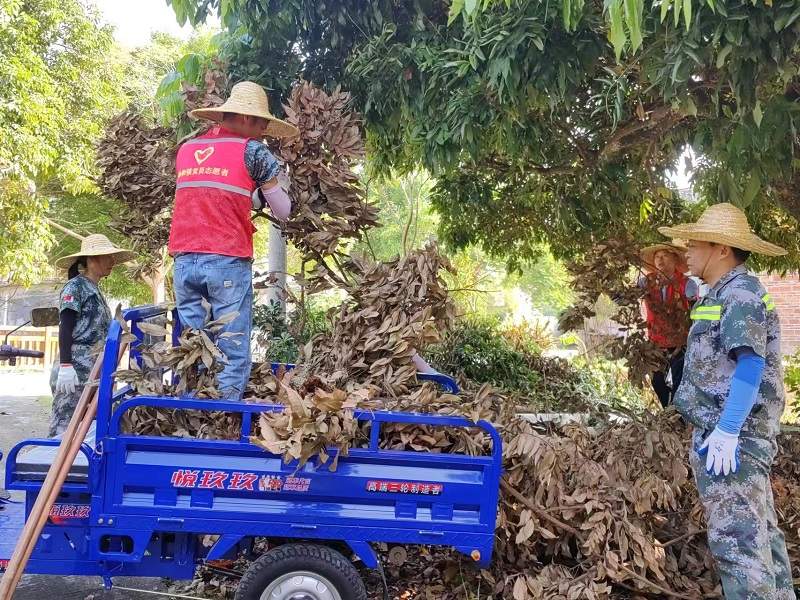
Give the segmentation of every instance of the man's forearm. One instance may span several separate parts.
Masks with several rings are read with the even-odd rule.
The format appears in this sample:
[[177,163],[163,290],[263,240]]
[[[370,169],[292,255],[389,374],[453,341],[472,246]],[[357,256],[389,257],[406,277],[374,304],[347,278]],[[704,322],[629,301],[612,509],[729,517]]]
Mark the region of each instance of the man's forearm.
[[273,215],[279,220],[284,221],[288,219],[291,213],[291,201],[289,197],[283,189],[277,182],[277,178],[274,178],[255,190],[252,196],[254,210],[261,210],[268,205]]
[[765,362],[764,358],[756,354],[749,347],[736,350],[737,363],[728,397],[724,404],[721,416],[717,427],[726,433],[733,435],[738,435],[742,428],[756,401],[763,373]]

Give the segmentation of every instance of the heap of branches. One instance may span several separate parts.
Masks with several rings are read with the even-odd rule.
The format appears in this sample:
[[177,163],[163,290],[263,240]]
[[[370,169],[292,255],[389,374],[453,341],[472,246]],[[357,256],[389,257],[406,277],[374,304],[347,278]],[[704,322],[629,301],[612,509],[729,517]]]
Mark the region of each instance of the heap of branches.
[[143,115],[128,111],[119,115],[110,121],[98,150],[99,184],[104,194],[121,202],[121,209],[114,217],[112,225],[129,239],[131,247],[139,254],[144,273],[151,269],[153,261],[158,261],[162,249],[168,240],[171,217],[171,208],[175,192],[175,164],[176,140],[172,129],[151,124]]
[[[718,582],[704,538],[705,525],[687,461],[688,430],[673,410],[620,423],[590,414],[590,424],[535,425],[516,413],[516,402],[487,386],[468,385],[460,395],[443,394],[430,383],[418,385],[413,369],[408,369],[408,349],[400,331],[423,331],[431,321],[425,308],[406,312],[404,307],[427,297],[426,284],[446,317],[447,298],[435,289],[436,278],[426,273],[430,265],[442,269],[431,247],[408,258],[421,263],[410,276],[400,279],[400,262],[392,264],[398,271],[379,266],[366,269],[358,287],[342,308],[332,312],[332,332],[314,341],[325,359],[308,361],[292,372],[273,375],[267,364],[255,368],[249,387],[250,401],[284,403],[287,412],[264,415],[252,433],[255,443],[297,465],[314,459],[322,466],[335,470],[338,457],[345,457],[351,447],[365,447],[368,437],[353,415],[356,409],[383,409],[460,416],[493,422],[502,435],[504,472],[493,569],[479,572],[468,567],[469,560],[443,550],[419,552],[410,564],[389,567],[390,582],[398,598],[453,600],[480,593],[510,600],[584,598],[603,600],[628,593],[676,598],[720,597]],[[488,452],[492,441],[485,434],[465,429],[430,428],[411,424],[391,424],[382,429],[382,448],[481,455]],[[776,467],[776,503],[795,563],[799,565],[797,459],[800,446],[796,439],[786,445]],[[216,425],[209,418],[191,424],[195,436],[238,438],[238,429],[223,421]],[[397,288],[385,289],[387,274],[412,290],[395,304],[374,298],[399,292]],[[140,432],[163,426],[168,435],[176,435],[170,414],[133,427]],[[194,360],[198,364],[211,360],[214,372],[219,358],[202,339]],[[354,369],[341,359],[356,344],[360,353],[346,360],[365,362]],[[366,361],[382,362],[373,372]],[[421,336],[419,350],[424,353],[426,337]],[[408,325],[398,327],[393,314]]]
[[306,81],[295,86],[288,103],[284,108],[288,121],[299,129],[300,136],[283,140],[274,147],[275,155],[286,164],[290,182],[289,194],[292,199],[292,216],[282,227],[287,238],[310,259],[317,260],[336,254],[343,240],[361,239],[364,230],[377,226],[377,208],[366,203],[364,192],[354,168],[364,157],[364,144],[360,126],[360,118],[351,108],[350,95],[337,89],[331,95]]
[[442,276],[444,270],[453,270],[448,260],[441,255],[436,245],[432,243],[425,248],[389,262],[376,263],[366,259],[352,258],[343,266],[354,281],[345,288],[350,298],[333,311],[332,333],[317,336],[303,349],[301,362],[310,373],[328,373],[335,384],[353,380],[380,385],[391,395],[406,393],[417,372],[411,357],[437,341],[455,317],[455,308],[447,293]]

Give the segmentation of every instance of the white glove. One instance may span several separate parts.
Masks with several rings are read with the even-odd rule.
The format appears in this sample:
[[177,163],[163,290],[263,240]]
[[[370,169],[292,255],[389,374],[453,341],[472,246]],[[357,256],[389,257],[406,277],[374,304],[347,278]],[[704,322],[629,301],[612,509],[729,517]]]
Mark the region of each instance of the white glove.
[[706,439],[698,451],[699,455],[707,454],[706,461],[706,469],[708,473],[712,472],[716,475],[734,473],[738,470],[739,463],[738,456],[738,445],[739,439],[738,435],[729,434],[716,427]]
[[77,375],[73,365],[69,364],[61,364],[59,368],[56,385],[56,393],[66,393],[71,394],[75,392],[75,390],[79,383]]

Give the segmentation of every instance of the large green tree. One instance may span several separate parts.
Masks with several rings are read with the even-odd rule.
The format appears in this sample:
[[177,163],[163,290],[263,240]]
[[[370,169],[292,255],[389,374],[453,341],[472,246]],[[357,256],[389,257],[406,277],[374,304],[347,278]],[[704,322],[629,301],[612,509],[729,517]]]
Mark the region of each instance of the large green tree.
[[[702,160],[696,179],[706,201],[732,200],[761,218],[759,229],[770,236],[795,226],[800,209],[795,166],[800,20],[800,5],[793,0],[487,0],[268,0],[170,0],[180,21],[202,22],[210,12],[219,13],[230,34],[227,49],[235,78],[258,79],[280,97],[298,75],[329,86],[342,84],[352,91],[364,115],[371,157],[382,170],[426,168],[436,177],[435,202],[444,236],[457,247],[477,243],[513,264],[534,256],[543,240],[560,256],[577,254],[598,238],[632,230],[639,238],[654,237],[655,225],[683,215],[684,203],[671,191],[665,173],[691,145]],[[798,264],[797,244],[792,241],[790,258],[772,264],[783,266]]]
[[120,90],[122,71],[117,62],[107,60],[113,46],[111,31],[100,23],[96,13],[77,0],[0,0],[0,277],[23,283],[35,282],[46,270],[45,256],[54,241],[44,218],[52,199],[74,197],[97,191],[93,181],[95,143],[101,133],[105,118],[123,105],[124,97]]

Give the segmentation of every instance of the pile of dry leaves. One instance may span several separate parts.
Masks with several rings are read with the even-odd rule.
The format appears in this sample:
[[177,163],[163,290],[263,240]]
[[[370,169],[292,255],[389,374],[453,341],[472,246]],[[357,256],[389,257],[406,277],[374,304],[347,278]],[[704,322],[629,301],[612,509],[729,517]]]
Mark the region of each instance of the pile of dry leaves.
[[[364,229],[375,225],[375,209],[366,205],[352,166],[364,153],[357,118],[347,110],[348,96],[337,90],[330,96],[306,83],[296,88],[285,112],[301,131],[300,138],[283,142],[275,151],[288,165],[295,210],[286,231],[295,244],[318,264],[310,288],[337,285],[347,293],[347,301],[330,313],[332,331],[313,340],[303,351],[302,364],[295,371],[273,375],[268,364],[254,368],[246,400],[284,404],[284,412],[263,413],[251,434],[253,442],[289,461],[317,460],[332,470],[350,448],[366,444],[367,436],[353,416],[358,407],[465,416],[494,423],[504,439],[504,476],[498,517],[495,561],[491,570],[479,571],[450,551],[421,549],[410,562],[391,560],[388,571],[394,598],[452,600],[466,597],[569,600],[631,596],[696,598],[720,596],[704,536],[702,515],[687,464],[687,430],[671,410],[641,419],[611,421],[601,414],[561,426],[535,425],[516,414],[515,402],[486,386],[466,389],[461,395],[443,394],[431,384],[419,385],[411,357],[436,341],[455,315],[440,274],[450,266],[433,245],[386,264],[338,255],[339,240],[359,237]],[[202,331],[184,330],[176,347],[166,341],[169,330],[160,324],[142,326],[149,339],[140,349],[144,366],[117,374],[141,393],[217,397],[216,375],[223,360],[213,341],[224,323],[221,319]],[[628,268],[636,258],[625,241],[598,246],[583,265],[574,268],[582,303],[566,316],[564,323],[581,324],[599,290],[613,296],[623,308],[617,318],[629,334],[614,351],[628,358],[633,373],[650,373],[657,358],[646,341],[638,311],[641,293],[627,279]],[[239,420],[230,416],[140,408],[130,413],[127,428],[137,433],[239,439]],[[486,453],[491,441],[481,432],[396,424],[382,428],[382,447],[437,452]],[[800,440],[791,439],[778,459],[775,481],[777,503],[795,565],[799,566],[800,484]],[[212,593],[214,577],[202,580],[204,596]],[[170,370],[180,378],[164,380]]]
[[374,399],[380,389],[368,385],[346,390],[334,388],[317,377],[308,377],[298,387],[293,387],[294,373],[286,372],[273,376],[269,365],[262,365],[254,374],[253,380],[260,380],[259,388],[271,402],[283,405],[284,411],[262,413],[251,441],[272,453],[282,455],[286,463],[298,460],[298,467],[302,467],[311,457],[316,457],[319,465],[325,465],[332,471],[336,470],[340,457],[346,457],[351,447],[368,438],[361,432],[353,411],[357,408],[374,408],[378,406]]
[[[677,414],[670,410],[640,419],[613,421],[602,415],[590,415],[589,420],[559,426],[534,424],[516,414],[514,402],[486,386],[468,389],[458,396],[442,393],[429,383],[419,385],[407,362],[411,341],[425,344],[425,325],[449,318],[446,294],[438,290],[438,270],[444,267],[432,246],[400,262],[362,267],[359,286],[343,306],[332,313],[333,327],[329,336],[314,341],[322,357],[292,372],[273,376],[268,364],[255,368],[248,393],[256,400],[285,404],[286,412],[265,414],[253,432],[253,442],[290,460],[317,460],[335,470],[336,458],[355,446],[366,445],[367,437],[352,415],[355,408],[381,408],[485,419],[495,424],[504,439],[504,477],[498,517],[495,562],[489,571],[476,571],[468,560],[443,550],[413,551],[407,564],[389,564],[389,577],[395,598],[453,600],[482,594],[510,600],[604,598],[635,596],[684,598],[721,597],[705,539],[703,518],[686,460],[688,433]],[[386,448],[476,454],[486,453],[491,441],[483,434],[465,430],[431,429],[419,425],[395,424],[384,428],[380,445]],[[798,529],[800,522],[799,439],[787,439],[775,470],[776,501],[795,565],[800,565]],[[146,363],[155,366],[171,364],[180,369],[212,361],[207,375],[213,379],[219,357],[209,347],[203,332],[185,332],[178,349],[151,346]],[[238,429],[205,420],[206,429],[191,424],[193,435],[238,438]],[[145,433],[163,425],[157,418],[133,424],[134,430]],[[127,380],[175,392],[137,375]],[[147,326],[145,332],[159,337],[165,331]],[[368,368],[371,361],[384,359],[379,371]],[[407,330],[420,337],[406,340],[400,332]],[[344,354],[349,347],[357,347],[356,355]],[[175,433],[175,426],[169,423],[165,432]],[[392,288],[394,277],[404,282]]]
[[[131,361],[129,368],[117,371],[115,375],[119,382],[130,385],[138,395],[185,396],[189,394],[199,399],[220,399],[217,377],[223,368],[225,359],[214,340],[235,335],[221,330],[236,317],[236,313],[230,313],[207,323],[203,330],[184,328],[174,346],[170,335],[175,324],[169,321],[139,323],[138,327],[144,335],[144,342],[133,347],[141,359],[141,367],[137,361]],[[141,406],[128,411],[123,418],[123,430],[140,434],[215,439],[238,439],[241,425],[241,417],[229,413],[166,409]],[[126,331],[126,336],[132,337],[119,313],[117,319]],[[205,306],[208,314],[211,307]]]
[[389,262],[377,263],[367,259],[350,258],[344,266],[351,280],[344,288],[349,298],[332,312],[332,332],[315,337],[303,350],[301,362],[306,373],[326,374],[334,385],[344,385],[347,381],[378,385],[390,396],[407,393],[409,382],[415,381],[416,369],[412,362],[412,355],[440,339],[440,334],[448,327],[455,315],[455,308],[447,293],[441,272],[453,268],[433,242],[424,248]]
[[148,123],[147,118],[135,112],[125,112],[111,120],[99,147],[97,162],[100,169],[99,185],[106,196],[119,200],[121,204],[119,212],[114,216],[113,227],[130,239],[130,246],[139,253],[139,260],[145,274],[161,260],[162,250],[168,238],[171,219],[171,208],[175,192],[175,163],[176,143],[174,130]]

